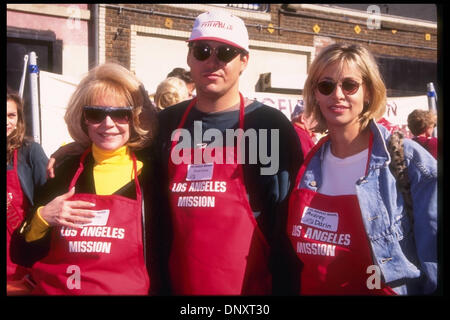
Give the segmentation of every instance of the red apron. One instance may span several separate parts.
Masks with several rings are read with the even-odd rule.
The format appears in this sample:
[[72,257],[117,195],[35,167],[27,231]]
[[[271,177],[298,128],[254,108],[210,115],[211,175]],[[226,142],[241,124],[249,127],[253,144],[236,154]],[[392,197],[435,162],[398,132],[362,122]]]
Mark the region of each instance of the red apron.
[[[144,259],[142,228],[141,191],[137,177],[136,162],[134,154],[132,154],[134,168],[137,200],[116,195],[75,194],[70,200],[82,200],[95,203],[96,217],[92,223],[76,230],[71,228],[59,227],[52,228],[52,236],[49,254],[33,266],[33,277],[37,283],[35,294],[80,295],[144,295],[148,294],[150,282]],[[84,159],[91,149],[87,149],[80,159],[80,165],[70,185],[69,190],[74,186],[84,168]]]
[[[175,164],[169,159],[169,176],[170,198],[174,234],[169,263],[169,268],[173,290],[176,295],[262,295],[271,293],[271,276],[268,265],[269,246],[257,224],[248,200],[245,186],[242,166],[236,162],[237,147],[212,148],[183,149],[184,153],[194,156],[194,152],[210,153],[215,157],[223,159],[222,164],[214,162],[205,165],[207,171],[202,173],[201,165]],[[241,94],[239,125],[242,130],[244,125],[244,102]],[[196,102],[194,98],[185,112],[178,128],[182,128],[189,113]],[[172,151],[178,139],[172,142]],[[237,146],[241,144],[239,137]]]
[[17,227],[21,224],[25,216],[25,213],[29,206],[29,201],[24,195],[19,180],[17,168],[18,162],[18,150],[16,149],[13,156],[13,170],[7,170],[7,231],[6,235],[7,255],[7,281],[19,280],[29,273],[29,270],[21,266],[14,264],[10,259],[10,242],[12,234]]
[[[369,278],[375,274],[369,266],[374,265],[369,242],[364,227],[359,203],[356,195],[348,195],[332,196],[323,194],[307,189],[299,189],[299,185],[310,160],[319,149],[330,137],[326,136],[311,150],[301,168],[297,177],[295,187],[289,199],[289,210],[287,230],[292,246],[303,265],[301,272],[300,295],[392,295],[396,293],[380,280],[378,289],[374,278]],[[371,136],[369,147],[369,159],[370,157],[373,137]],[[366,167],[366,175],[368,168],[369,160]]]

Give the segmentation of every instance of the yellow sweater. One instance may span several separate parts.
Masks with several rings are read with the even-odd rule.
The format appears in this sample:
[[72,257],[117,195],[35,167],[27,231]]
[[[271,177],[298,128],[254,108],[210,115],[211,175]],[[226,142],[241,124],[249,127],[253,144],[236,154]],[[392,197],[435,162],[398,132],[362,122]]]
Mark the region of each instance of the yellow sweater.
[[[133,162],[130,156],[128,148],[125,146],[113,151],[103,150],[92,144],[92,152],[95,162],[93,171],[96,194],[101,195],[110,195],[134,179]],[[50,227],[46,221],[40,216],[40,211],[43,207],[39,207],[30,224],[30,229],[25,236],[26,241],[30,242],[42,238],[49,231]],[[139,174],[143,166],[143,162],[137,161],[137,170]]]

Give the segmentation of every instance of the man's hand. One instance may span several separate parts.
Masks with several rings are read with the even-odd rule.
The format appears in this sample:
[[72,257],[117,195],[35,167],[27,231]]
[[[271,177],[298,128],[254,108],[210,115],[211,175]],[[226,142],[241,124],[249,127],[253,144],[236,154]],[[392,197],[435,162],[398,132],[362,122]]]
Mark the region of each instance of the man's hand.
[[86,148],[86,147],[76,142],[72,142],[61,147],[52,154],[48,162],[47,167],[47,177],[50,178],[54,178],[55,176],[54,171],[55,165],[58,161],[59,164],[64,158],[65,157],[69,155],[79,155],[83,153]]
[[56,161],[56,159],[52,157],[51,157],[48,162],[47,167],[47,178],[53,178],[55,177],[54,172],[54,165]]

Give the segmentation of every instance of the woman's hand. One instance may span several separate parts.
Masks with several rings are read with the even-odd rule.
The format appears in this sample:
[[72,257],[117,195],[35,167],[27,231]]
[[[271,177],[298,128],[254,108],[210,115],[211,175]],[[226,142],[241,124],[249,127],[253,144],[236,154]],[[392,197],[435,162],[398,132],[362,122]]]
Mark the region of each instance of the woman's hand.
[[78,200],[72,201],[67,200],[75,194],[75,186],[70,191],[54,199],[41,209],[40,214],[43,219],[51,226],[63,226],[73,228],[82,228],[84,224],[91,222],[91,219],[96,215],[87,209],[95,206],[96,204],[85,201]]

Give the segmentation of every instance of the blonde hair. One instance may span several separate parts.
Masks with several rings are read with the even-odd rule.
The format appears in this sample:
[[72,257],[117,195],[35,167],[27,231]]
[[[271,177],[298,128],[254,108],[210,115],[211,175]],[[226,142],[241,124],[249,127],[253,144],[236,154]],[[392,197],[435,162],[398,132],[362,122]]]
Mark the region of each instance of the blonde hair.
[[369,94],[369,101],[364,103],[364,107],[362,112],[359,117],[360,127],[361,130],[365,128],[371,119],[377,120],[382,117],[386,109],[386,88],[382,78],[377,64],[372,54],[365,47],[355,44],[340,44],[338,43],[325,47],[318,55],[311,64],[304,87],[303,94],[305,106],[305,116],[309,118],[311,116],[318,123],[314,126],[313,131],[322,133],[326,131],[327,127],[326,121],[321,112],[318,104],[315,98],[315,91],[319,80],[324,70],[332,64],[338,62],[338,67],[342,70],[345,64],[349,66],[355,66],[360,71],[363,82]]
[[[145,147],[151,140],[154,134],[154,126],[144,127],[140,119],[140,115],[143,111],[144,101],[143,93],[140,88],[141,84],[137,78],[132,73],[122,66],[118,64],[109,62],[98,66],[90,70],[86,76],[80,82],[70,99],[64,118],[68,127],[69,133],[74,140],[86,147],[91,144],[91,139],[89,138],[83,116],[83,107],[91,105],[97,99],[106,96],[114,96],[125,101],[127,105],[132,106],[132,118],[130,122],[130,138],[127,144],[130,149],[136,150]],[[149,119],[144,120],[149,121]]]
[[188,99],[189,97],[189,91],[184,81],[176,77],[168,77],[158,85],[154,98],[155,105],[161,110],[167,107],[178,103]]

